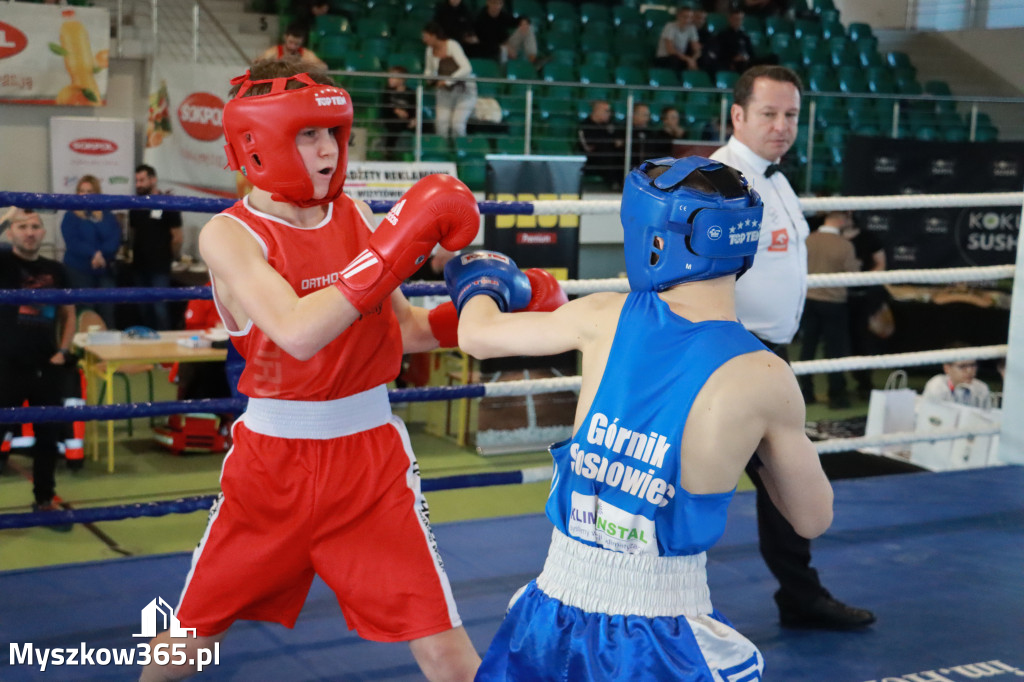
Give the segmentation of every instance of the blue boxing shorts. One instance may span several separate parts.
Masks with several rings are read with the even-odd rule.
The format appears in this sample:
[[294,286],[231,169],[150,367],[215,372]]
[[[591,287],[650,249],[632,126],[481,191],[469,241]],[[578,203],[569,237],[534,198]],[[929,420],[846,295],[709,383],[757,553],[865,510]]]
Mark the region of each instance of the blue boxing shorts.
[[[697,682],[750,682],[761,679],[764,660],[756,647],[733,628],[724,616],[710,608],[702,554],[691,557],[661,557],[621,554],[581,544],[555,530],[544,572],[518,594],[485,655],[476,681],[552,682],[670,680]],[[678,615],[662,615],[675,610]]]

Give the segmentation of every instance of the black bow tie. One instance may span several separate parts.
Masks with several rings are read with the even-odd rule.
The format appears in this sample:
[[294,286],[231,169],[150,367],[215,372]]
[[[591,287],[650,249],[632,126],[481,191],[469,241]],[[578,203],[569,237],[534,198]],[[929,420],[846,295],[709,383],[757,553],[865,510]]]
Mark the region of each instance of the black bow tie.
[[777,172],[781,172],[781,165],[773,163],[768,166],[764,173],[765,178],[769,178]]

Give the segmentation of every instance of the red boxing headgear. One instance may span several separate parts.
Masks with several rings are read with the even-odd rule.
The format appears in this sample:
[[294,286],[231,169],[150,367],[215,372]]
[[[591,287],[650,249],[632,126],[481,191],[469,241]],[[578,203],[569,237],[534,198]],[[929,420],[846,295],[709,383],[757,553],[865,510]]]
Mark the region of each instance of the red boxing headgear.
[[[283,78],[252,81],[247,73],[231,81],[233,85],[240,85],[237,95],[225,105],[222,120],[227,144],[225,148],[229,168],[240,171],[257,187],[272,192],[272,199],[307,207],[333,202],[341,193],[346,175],[348,143],[353,120],[353,107],[348,93],[341,88],[315,83],[306,72]],[[334,128],[339,150],[338,164],[332,176],[326,197],[313,200],[314,189],[312,181],[296,146],[296,135],[306,127]],[[243,97],[254,84],[271,83],[271,91],[266,94]],[[286,86],[289,80],[297,80],[309,86],[288,90]]]

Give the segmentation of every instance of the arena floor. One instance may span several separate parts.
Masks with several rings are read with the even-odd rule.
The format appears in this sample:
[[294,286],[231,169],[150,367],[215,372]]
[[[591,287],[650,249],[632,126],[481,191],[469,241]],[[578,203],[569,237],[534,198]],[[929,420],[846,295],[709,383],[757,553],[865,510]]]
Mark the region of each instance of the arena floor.
[[[708,555],[713,602],[762,650],[766,660],[766,680],[840,682],[879,680],[960,680],[1024,675],[1024,594],[1021,571],[1024,560],[1024,467],[1004,467],[951,473],[912,473],[836,482],[836,523],[815,545],[815,563],[837,597],[875,611],[879,622],[861,633],[786,630],[778,626],[771,594],[774,584],[757,552],[753,493],[737,494],[724,538]],[[189,565],[188,553],[161,555],[0,572],[0,640],[43,647],[127,648],[139,643],[131,637],[140,630],[140,609],[158,595],[174,603]],[[219,664],[204,672],[205,680],[346,681],[421,680],[406,645],[366,643],[347,631],[332,594],[317,581],[294,630],[257,623],[239,623],[222,645]],[[483,651],[497,627],[509,596],[541,569],[550,527],[542,515],[527,515],[437,524],[437,536],[466,626],[475,645]],[[128,666],[39,668],[12,662],[6,649],[0,675],[4,680],[132,680],[139,671]]]

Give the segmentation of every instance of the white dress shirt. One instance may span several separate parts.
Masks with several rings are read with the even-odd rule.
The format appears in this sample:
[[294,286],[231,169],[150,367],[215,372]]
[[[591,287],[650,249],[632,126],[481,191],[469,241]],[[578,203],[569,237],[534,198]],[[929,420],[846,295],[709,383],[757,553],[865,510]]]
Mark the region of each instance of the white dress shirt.
[[811,231],[802,211],[798,197],[782,173],[776,173],[767,179],[764,174],[771,162],[759,156],[734,137],[709,157],[739,170],[763,199],[764,211],[758,248],[752,268],[739,278],[736,287],[736,308],[739,321],[751,332],[760,338],[775,344],[790,343],[798,329],[807,293],[807,253],[805,241]]

